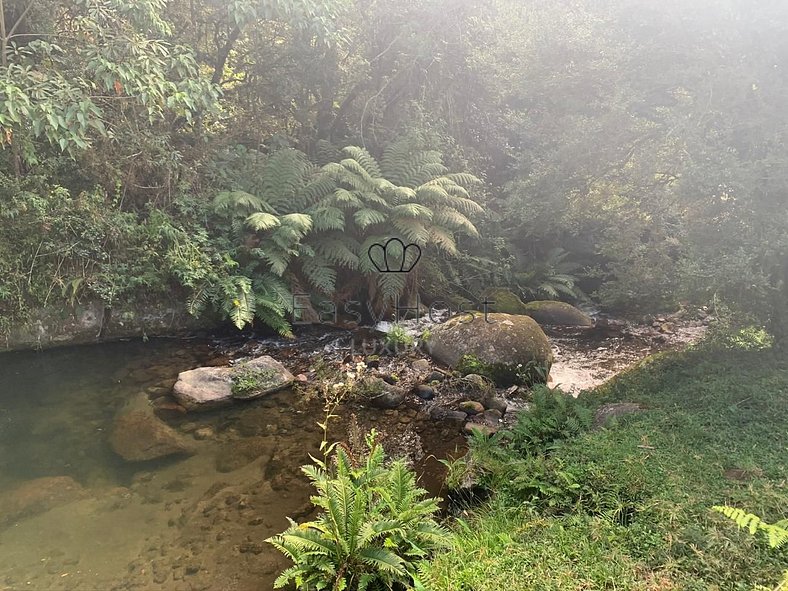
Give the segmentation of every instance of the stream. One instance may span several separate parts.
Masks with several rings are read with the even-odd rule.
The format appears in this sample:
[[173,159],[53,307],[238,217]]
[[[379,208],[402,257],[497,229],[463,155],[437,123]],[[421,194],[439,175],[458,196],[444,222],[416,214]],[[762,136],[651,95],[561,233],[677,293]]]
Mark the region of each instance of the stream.
[[[0,589],[77,589],[268,590],[287,563],[264,539],[286,528],[288,516],[299,521],[311,516],[310,489],[299,468],[318,452],[322,432],[316,424],[324,418],[323,401],[304,387],[282,391],[257,400],[205,413],[185,413],[168,396],[179,372],[205,365],[225,365],[233,359],[269,354],[311,382],[318,364],[355,363],[359,334],[325,327],[306,327],[292,340],[248,336],[212,339],[156,339],[0,355]],[[411,393],[397,409],[379,410],[348,402],[331,424],[330,438],[340,440],[375,427],[389,453],[407,456],[431,494],[442,495],[443,459],[464,453],[463,425],[434,419],[429,410],[439,404],[449,408],[457,401],[437,386],[435,400],[424,400]],[[698,340],[704,327],[698,322],[673,326],[665,334],[651,327],[597,330],[550,330],[556,359],[551,382],[573,393],[600,383],[649,353]],[[133,397],[144,395],[161,419],[191,441],[193,454],[146,462],[125,462],[107,444],[116,413]],[[381,370],[397,373],[402,383],[415,385],[419,375],[410,368],[424,355],[414,350],[381,361]]]

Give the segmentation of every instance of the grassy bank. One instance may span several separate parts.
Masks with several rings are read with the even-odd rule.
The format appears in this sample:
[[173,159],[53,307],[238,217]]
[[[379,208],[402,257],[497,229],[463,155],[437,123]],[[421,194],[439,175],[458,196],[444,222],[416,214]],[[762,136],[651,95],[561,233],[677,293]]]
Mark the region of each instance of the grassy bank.
[[[762,538],[751,536],[709,508],[717,504],[735,505],[774,523],[788,515],[788,362],[771,351],[713,350],[705,349],[659,357],[582,396],[577,406],[557,410],[547,397],[537,420],[521,426],[521,432],[486,444],[479,438],[472,447],[471,462],[458,467],[494,491],[492,499],[454,527],[453,548],[437,557],[431,568],[438,588],[452,591],[612,589],[751,589],[754,584],[775,584],[788,566],[786,549],[771,549]],[[599,430],[587,429],[589,412],[602,404],[620,401],[638,402],[647,409]]]

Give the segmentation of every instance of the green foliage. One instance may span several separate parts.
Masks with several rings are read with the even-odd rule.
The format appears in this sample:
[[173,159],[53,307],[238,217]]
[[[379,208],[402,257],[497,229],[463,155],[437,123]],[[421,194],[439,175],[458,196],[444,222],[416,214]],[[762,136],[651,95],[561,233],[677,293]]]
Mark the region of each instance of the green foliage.
[[74,153],[88,148],[95,138],[112,136],[118,133],[119,117],[146,120],[151,125],[168,115],[181,117],[190,122],[195,113],[212,108],[217,98],[217,92],[199,76],[198,66],[191,51],[162,39],[170,35],[170,27],[161,14],[165,6],[164,0],[146,0],[130,3],[121,3],[114,0],[93,0],[89,2],[63,0],[50,7],[51,21],[35,23],[45,28],[15,35],[11,32],[22,20],[6,23],[7,37],[2,40],[2,70],[0,78],[0,142],[20,146],[22,154],[31,162],[38,161],[33,141],[40,138],[64,152]]
[[426,498],[426,492],[417,486],[414,473],[400,459],[386,466],[384,453],[373,432],[367,438],[368,454],[363,458],[356,458],[343,446],[336,446],[331,462],[315,461],[315,466],[305,466],[303,470],[317,490],[311,502],[322,511],[316,520],[298,525],[291,521],[291,528],[267,540],[293,561],[294,565],[281,574],[275,584],[278,589],[292,583],[299,589],[395,590],[404,588],[429,589],[429,581],[423,574],[422,564],[434,550],[445,544],[447,533],[433,520],[438,508],[438,499]]
[[543,299],[558,300],[563,298],[576,299],[582,299],[586,297],[578,286],[580,265],[568,259],[571,254],[558,246],[550,250],[543,259],[538,261],[527,271],[513,273],[513,282],[522,294],[528,299]]
[[[757,498],[758,514],[784,516],[786,467],[784,433],[786,428],[788,373],[783,359],[771,352],[708,348],[660,357],[621,376],[593,392],[581,395],[580,404],[589,406],[624,401],[645,404],[649,410],[613,428],[588,431],[544,445],[545,452],[521,445],[527,455],[509,446],[504,434],[483,442],[472,441],[470,464],[475,481],[492,489],[493,500],[471,519],[468,530],[458,525],[454,535],[454,552],[438,555],[431,568],[440,589],[461,589],[463,584],[484,591],[509,578],[513,589],[583,589],[604,579],[609,569],[625,569],[614,577],[618,588],[629,590],[660,588],[749,588],[761,581],[778,579],[786,568],[786,557],[744,536],[733,544],[707,509],[720,497],[740,506]],[[746,484],[728,474],[734,467],[749,472]],[[555,561],[554,567],[543,567],[539,560]],[[509,552],[495,552],[504,543]]]
[[385,344],[390,350],[397,351],[401,350],[403,348],[412,347],[415,341],[413,337],[407,333],[403,327],[395,324],[385,335]]
[[277,374],[276,370],[270,369],[251,368],[244,364],[234,369],[232,376],[232,392],[239,397],[244,398],[250,397],[254,394],[265,388]]
[[543,386],[538,386],[532,390],[532,399],[527,410],[518,413],[516,423],[506,434],[510,448],[522,456],[533,455],[548,451],[560,441],[578,436],[590,428],[593,414],[585,404],[559,390]]
[[759,517],[753,514],[738,508],[726,506],[714,506],[712,509],[724,515],[736,523],[739,528],[747,529],[751,535],[755,535],[759,531],[764,533],[767,537],[770,547],[775,548],[779,548],[788,543],[788,519],[784,519],[775,524],[769,524],[765,522]]
[[[268,157],[240,147],[217,162],[214,173],[217,183],[228,188],[217,195],[213,202],[214,212],[237,245],[234,255],[247,277],[263,277],[265,284],[278,277],[291,276],[300,284],[327,294],[334,293],[339,274],[365,276],[373,286],[373,295],[388,301],[403,291],[405,278],[400,275],[378,273],[366,254],[373,243],[386,243],[391,228],[422,246],[434,245],[449,254],[456,252],[454,233],[475,234],[476,230],[464,214],[477,214],[482,210],[470,197],[464,183],[470,186],[478,181],[468,174],[452,175],[442,166],[439,153],[421,150],[406,138],[387,149],[380,164],[365,150],[351,146],[343,150],[342,159],[319,168],[309,162],[305,154],[293,149],[281,149]],[[414,186],[398,186],[386,178],[387,173]],[[269,307],[268,311],[274,316],[278,310]],[[241,327],[245,316],[239,315]]]
[[[752,513],[748,513],[742,509],[726,506],[714,506],[712,509],[724,515],[735,522],[739,528],[747,529],[751,535],[755,535],[759,531],[766,534],[770,548],[780,548],[788,543],[788,519],[784,519],[775,524],[770,524],[766,523],[760,518]],[[788,585],[788,569],[786,569],[780,582],[774,589],[774,591],[779,591]],[[767,587],[757,586],[755,591],[768,591]]]
[[524,385],[528,386],[546,382],[549,374],[549,368],[535,361],[526,364],[494,363],[484,362],[474,355],[464,355],[457,363],[455,369],[462,375],[476,374],[486,377],[496,384],[503,387],[514,385]]

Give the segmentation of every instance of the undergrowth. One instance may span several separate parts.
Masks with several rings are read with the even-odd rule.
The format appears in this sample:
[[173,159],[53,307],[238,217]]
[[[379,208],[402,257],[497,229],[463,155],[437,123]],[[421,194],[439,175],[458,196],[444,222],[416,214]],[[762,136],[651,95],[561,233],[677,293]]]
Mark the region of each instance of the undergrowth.
[[[490,440],[475,438],[462,467],[474,471],[473,478],[494,492],[491,500],[455,526],[452,551],[441,554],[432,564],[432,574],[441,589],[482,591],[505,588],[517,590],[618,589],[745,589],[778,581],[788,562],[785,553],[728,526],[710,507],[723,504],[739,507],[774,524],[788,514],[788,364],[769,350],[736,350],[705,347],[691,352],[660,355],[574,401],[559,402],[543,392],[514,429]],[[638,402],[647,410],[603,429],[589,430],[586,409],[617,401]]]

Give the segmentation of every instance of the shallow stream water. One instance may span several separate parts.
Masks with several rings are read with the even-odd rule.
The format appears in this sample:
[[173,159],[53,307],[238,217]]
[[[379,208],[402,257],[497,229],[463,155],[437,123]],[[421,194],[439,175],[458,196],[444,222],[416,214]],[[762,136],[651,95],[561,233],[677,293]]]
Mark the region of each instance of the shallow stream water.
[[[338,363],[351,357],[352,333],[319,328],[304,331],[297,340],[242,338],[215,341],[159,339],[0,355],[0,589],[192,590],[205,589],[269,591],[275,577],[288,563],[264,540],[287,527],[287,516],[301,520],[311,515],[310,488],[299,468],[317,453],[322,434],[316,424],[323,419],[322,400],[291,389],[254,401],[207,413],[182,413],[168,396],[179,372],[202,365],[226,365],[232,358],[270,354],[296,373],[308,372],[324,361]],[[392,453],[409,453],[424,486],[439,495],[444,471],[439,459],[463,453],[462,426],[431,420],[429,405],[454,403],[439,393],[429,404],[410,393],[401,407],[387,411],[351,406],[341,408],[329,438],[346,440],[351,424],[363,432],[376,427]],[[653,351],[692,341],[696,328],[656,342],[637,331],[610,334],[575,330],[550,332],[557,359],[552,379],[570,392],[593,386]],[[195,453],[152,462],[126,462],[113,452],[108,441],[117,411],[137,397],[158,408],[157,414],[185,438]],[[421,354],[414,351],[392,361],[407,383],[410,364]]]
[[[263,540],[287,527],[287,515],[300,520],[310,514],[309,487],[299,468],[317,451],[322,435],[316,424],[322,417],[322,402],[287,390],[257,401],[213,412],[183,414],[163,408],[159,415],[191,441],[194,455],[144,463],[127,463],[111,450],[108,440],[115,414],[130,398],[142,395],[152,399],[171,388],[179,372],[206,364],[226,364],[226,351],[273,355],[296,366],[316,360],[315,355],[329,357],[343,354],[336,335],[320,335],[294,344],[276,339],[240,343],[165,340],[110,344],[0,355],[0,589],[271,589],[275,575],[288,564]],[[429,450],[441,457],[462,445],[462,435],[430,422],[415,404],[407,403],[395,411],[352,409],[362,429],[376,427],[394,438],[418,431]],[[433,493],[439,493],[440,463],[422,454],[417,469]],[[335,421],[332,437],[345,438],[349,410]],[[195,434],[207,426],[212,433],[207,439],[194,439]]]

